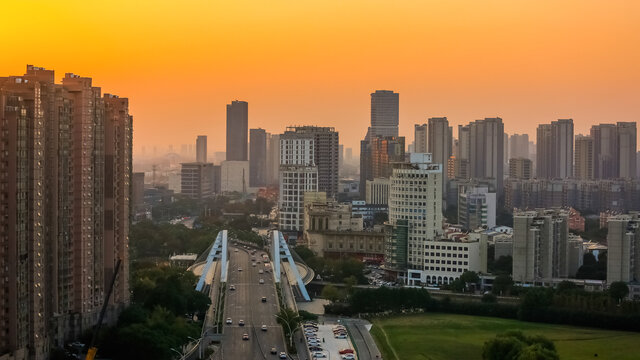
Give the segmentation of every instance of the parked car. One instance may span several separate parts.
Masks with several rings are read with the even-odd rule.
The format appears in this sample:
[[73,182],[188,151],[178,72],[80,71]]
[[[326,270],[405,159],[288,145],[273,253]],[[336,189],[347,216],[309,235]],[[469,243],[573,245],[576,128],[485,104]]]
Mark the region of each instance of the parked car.
[[341,358],[344,360],[355,360],[355,355],[353,354],[346,354],[341,356]]
[[343,354],[353,354],[354,352],[354,350],[352,349],[343,349],[338,352],[342,355]]

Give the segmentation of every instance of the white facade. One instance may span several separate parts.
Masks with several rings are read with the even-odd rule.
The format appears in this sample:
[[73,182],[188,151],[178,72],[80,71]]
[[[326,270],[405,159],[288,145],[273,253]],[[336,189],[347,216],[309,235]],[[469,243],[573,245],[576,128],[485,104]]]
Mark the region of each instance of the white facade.
[[249,186],[249,161],[223,161],[221,164],[221,193],[232,192],[237,192],[246,193]]
[[450,284],[466,271],[480,271],[481,265],[481,241],[462,242],[456,241],[427,241],[424,246],[424,270],[408,270],[408,277],[407,281],[409,285],[414,285],[418,279],[423,284],[435,285]]
[[407,247],[407,264],[410,271],[410,280],[419,274],[419,278],[426,279],[426,272],[430,267],[427,262],[429,258],[425,248],[442,233],[442,164],[431,164],[431,154],[421,153],[411,153],[409,163],[398,165],[393,169],[389,199],[389,223],[395,225],[398,220],[407,220],[408,224]]
[[313,137],[304,137],[288,133],[280,136],[280,163],[279,186],[279,229],[283,231],[302,231],[304,227],[304,196],[305,192],[318,192],[318,169],[314,162],[314,141]]
[[376,178],[373,180],[366,180],[366,204],[377,204],[384,205],[388,204],[390,184],[390,179],[384,178]]

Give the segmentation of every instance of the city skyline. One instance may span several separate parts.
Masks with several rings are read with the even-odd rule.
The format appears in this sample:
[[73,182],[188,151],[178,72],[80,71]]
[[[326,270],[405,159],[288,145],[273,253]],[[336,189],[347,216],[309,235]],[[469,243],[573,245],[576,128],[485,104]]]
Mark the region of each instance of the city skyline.
[[[41,2],[38,7],[20,3],[2,5],[12,15],[0,27],[9,32],[29,19],[39,24],[18,37],[5,39],[7,47],[22,50],[9,52],[0,61],[5,73],[19,73],[27,62],[63,73],[69,71],[92,77],[107,89],[116,88],[135,100],[131,110],[137,114],[135,153],[164,143],[187,144],[198,134],[208,135],[211,151],[224,151],[225,104],[237,98],[251,103],[250,128],[261,127],[271,133],[281,133],[287,126],[311,124],[336,127],[346,147],[356,149],[370,121],[369,93],[385,88],[400,93],[400,136],[412,139],[413,125],[426,122],[429,117],[447,117],[452,127],[487,117],[502,117],[506,132],[534,135],[536,126],[563,118],[574,118],[575,134],[587,134],[592,124],[636,121],[640,116],[635,97],[640,89],[639,50],[632,45],[640,42],[639,3],[615,0],[606,4],[569,1],[558,4],[520,4],[502,0],[480,5],[472,2],[379,4],[363,7],[364,2],[297,4],[203,4],[192,0],[178,7],[168,2],[156,2],[151,10],[146,6],[117,1],[104,5],[65,0],[54,5]],[[46,46],[37,46],[40,32],[46,28],[51,40]],[[82,41],[84,51],[67,50],[66,41]],[[80,34],[72,30],[81,26],[86,29]]]

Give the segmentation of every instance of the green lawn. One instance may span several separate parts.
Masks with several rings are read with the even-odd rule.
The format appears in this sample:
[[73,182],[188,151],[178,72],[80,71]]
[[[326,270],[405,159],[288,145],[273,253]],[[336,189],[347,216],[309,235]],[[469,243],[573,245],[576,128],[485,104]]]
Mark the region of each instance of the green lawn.
[[492,338],[498,333],[511,330],[519,330],[527,334],[539,334],[553,340],[562,360],[573,359],[610,359],[623,360],[640,359],[640,333],[616,331],[525,322],[497,318],[435,313],[379,319],[374,320],[372,332],[385,360],[401,360],[424,359],[442,360],[447,359],[481,359],[482,347],[485,341]]

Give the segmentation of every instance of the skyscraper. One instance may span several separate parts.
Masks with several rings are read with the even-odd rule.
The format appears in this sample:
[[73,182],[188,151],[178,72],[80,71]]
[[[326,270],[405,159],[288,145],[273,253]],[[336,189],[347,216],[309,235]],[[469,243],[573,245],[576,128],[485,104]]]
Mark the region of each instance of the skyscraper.
[[532,160],[525,158],[511,158],[509,161],[509,179],[531,179],[533,174],[532,165]]
[[560,119],[549,124],[543,124],[539,125],[537,133],[537,174],[539,178],[556,178],[563,179],[573,176],[573,160],[574,162],[573,148],[574,132],[572,119]]
[[513,280],[521,282],[531,282],[573,276],[577,270],[572,259],[581,257],[582,253],[569,243],[577,241],[582,249],[582,239],[578,237],[574,239],[569,236],[568,220],[569,214],[564,210],[541,210],[516,212],[514,216],[513,245]]
[[619,122],[616,124],[601,124],[592,126],[591,131],[591,136],[594,142],[594,172],[595,178],[601,179],[618,178],[634,178],[636,171],[637,130],[635,122]]
[[398,136],[399,114],[399,94],[389,90],[377,90],[373,93],[371,93],[371,124],[369,137],[382,136]]
[[248,103],[244,101],[233,100],[231,104],[227,104],[226,142],[226,160],[233,161],[248,161],[248,145],[247,141],[248,131]]
[[636,266],[640,261],[640,256],[637,249],[640,245],[640,217],[638,213],[631,214],[613,216],[609,218],[607,240],[608,247],[607,260],[607,282],[610,283],[616,281],[632,282],[637,283],[640,279],[640,266]]
[[279,199],[278,203],[279,213],[278,223],[280,231],[302,231],[304,227],[304,192],[318,192],[318,167],[315,162],[315,137],[310,134],[288,130],[280,136],[280,163],[279,186]]
[[619,169],[618,178],[636,178],[636,166],[637,134],[636,122],[618,122],[617,124]]
[[420,153],[425,153],[429,152],[427,147],[428,141],[428,124],[414,124],[414,147],[413,152]]
[[[406,280],[415,279],[427,283],[428,266],[430,255],[425,249],[429,241],[434,241],[442,232],[442,186],[443,168],[442,164],[431,164],[431,155],[423,153],[412,153],[410,157],[410,162],[394,164],[393,174],[390,179],[389,206],[389,219],[390,235],[385,242],[385,262],[387,269],[402,273],[406,272]],[[399,237],[398,231],[405,234],[403,238]]]
[[267,182],[267,134],[265,129],[250,129],[250,149],[249,182],[249,187],[256,187],[265,186]]
[[593,138],[589,136],[577,135],[575,138],[575,150],[574,171],[574,175],[576,178],[585,180],[594,179],[594,143]]
[[529,138],[528,134],[512,134],[509,141],[510,151],[509,158],[529,158]]
[[617,137],[617,127],[613,124],[599,124],[591,127],[590,133],[594,143],[594,176],[598,179],[604,179],[617,178],[619,162],[617,155],[618,150]]
[[28,65],[26,75],[0,78],[0,152],[0,192],[1,204],[0,228],[8,230],[0,233],[0,275],[0,348],[31,359],[46,359],[51,346],[59,346],[93,327],[104,300],[104,294],[118,258],[123,261],[121,271],[115,281],[113,294],[105,319],[109,324],[115,321],[120,310],[129,303],[128,272],[128,236],[131,183],[132,119],[128,111],[128,99],[106,94],[101,96],[100,88],[92,87],[92,79],[66,73],[62,84],[54,84],[54,71]]
[[366,185],[366,181],[374,180],[376,178],[387,178],[391,176],[393,167],[391,163],[398,162],[403,162],[405,158],[405,137],[385,137],[379,136],[368,140],[361,141],[360,174],[360,188],[361,196],[364,200]]
[[337,195],[338,189],[338,178],[339,171],[338,167],[339,135],[333,127],[301,126],[289,127],[285,133],[294,132],[302,136],[309,137],[314,139],[314,162],[318,169],[318,191],[326,193],[327,197],[333,197]]
[[279,177],[280,155],[280,134],[267,134],[267,181],[268,185],[277,185]]
[[504,127],[501,118],[486,118],[483,120],[476,120],[463,128],[459,128],[460,140],[461,160],[468,156],[469,162],[469,177],[479,179],[492,179],[495,183],[496,189],[500,197],[502,189],[504,165],[503,160],[504,142]]
[[376,90],[371,96],[371,126],[369,127],[365,137],[360,144],[360,196],[363,200],[365,196],[366,180],[373,180],[372,147],[372,139],[377,137],[398,138],[399,112],[399,94],[388,90]]
[[[447,167],[448,161],[452,154],[452,129],[449,125],[448,121],[446,117],[439,118],[428,118],[428,131],[427,152],[432,154],[432,162],[436,164],[442,164],[443,169]],[[447,177],[443,176],[442,182],[443,188],[443,196],[446,196]],[[443,200],[443,208],[447,206]]]
[[202,135],[198,135],[196,141],[196,162],[205,163],[207,162],[207,136]]

